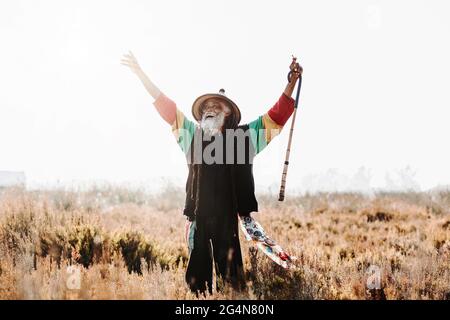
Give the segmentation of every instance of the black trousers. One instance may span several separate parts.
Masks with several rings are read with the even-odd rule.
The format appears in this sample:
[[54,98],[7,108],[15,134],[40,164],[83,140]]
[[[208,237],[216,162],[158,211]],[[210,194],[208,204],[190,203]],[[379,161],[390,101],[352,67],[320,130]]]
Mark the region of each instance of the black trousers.
[[237,214],[221,217],[196,217],[196,227],[194,234],[193,248],[190,254],[186,275],[186,280],[191,290],[196,293],[200,292],[203,293],[208,289],[209,293],[212,293],[213,269],[213,263],[216,271],[216,288],[220,291],[225,283],[231,284],[233,288],[238,290],[243,288],[245,282],[244,277],[242,257],[239,240],[238,225],[238,221]]

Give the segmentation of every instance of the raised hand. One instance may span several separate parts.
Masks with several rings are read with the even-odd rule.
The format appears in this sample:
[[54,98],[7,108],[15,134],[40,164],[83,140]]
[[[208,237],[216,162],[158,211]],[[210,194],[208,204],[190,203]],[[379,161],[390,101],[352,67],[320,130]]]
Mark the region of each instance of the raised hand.
[[290,71],[288,75],[288,83],[284,91],[285,95],[289,96],[290,98],[292,94],[298,79],[302,75],[303,71],[303,69],[297,61],[297,58],[293,56],[292,61],[289,67]]
[[136,74],[141,81],[148,92],[154,99],[157,99],[161,93],[161,92],[157,86],[153,83],[143,71],[140,66],[136,58],[130,50],[128,54],[124,54],[121,60],[121,64],[129,68],[130,68],[130,70]]
[[297,58],[293,56],[292,59],[292,61],[289,68],[290,68],[291,72],[290,73],[289,83],[293,85],[295,85],[295,84],[297,80],[302,74],[303,73],[303,69],[301,65],[297,62]]
[[142,70],[136,58],[130,50],[128,53],[129,54],[124,54],[121,60],[121,64],[130,68],[130,70],[137,74],[142,73]]

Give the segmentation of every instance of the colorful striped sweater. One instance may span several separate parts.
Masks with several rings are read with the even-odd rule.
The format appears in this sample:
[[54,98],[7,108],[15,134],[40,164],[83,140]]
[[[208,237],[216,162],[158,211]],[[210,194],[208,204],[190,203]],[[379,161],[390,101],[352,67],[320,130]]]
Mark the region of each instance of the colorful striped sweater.
[[[278,135],[285,124],[294,111],[294,99],[283,93],[275,104],[267,112],[256,119],[248,123],[248,127],[252,129],[250,137],[256,154],[262,151],[273,139],[277,135]],[[189,150],[193,139],[197,124],[185,117],[182,111],[177,108],[176,103],[162,93],[161,93],[154,103],[157,110],[163,119],[171,125],[173,134],[175,135],[177,142],[182,150],[186,154]]]

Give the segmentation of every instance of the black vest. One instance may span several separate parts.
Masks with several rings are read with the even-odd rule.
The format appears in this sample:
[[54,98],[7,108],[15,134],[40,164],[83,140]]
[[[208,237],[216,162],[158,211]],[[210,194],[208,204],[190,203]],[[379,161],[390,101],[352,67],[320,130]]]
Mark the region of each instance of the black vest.
[[[186,198],[184,211],[184,215],[188,216],[191,220],[198,216],[222,216],[227,215],[234,216],[238,213],[244,214],[258,210],[258,204],[256,200],[253,174],[252,169],[252,164],[255,153],[253,145],[250,141],[250,137],[245,136],[245,159],[244,163],[237,163],[237,152],[242,152],[238,147],[236,138],[234,138],[234,155],[232,164],[227,163],[227,149],[230,150],[230,145],[227,144],[227,134],[223,134],[222,137],[223,144],[221,162],[208,164],[202,158],[201,163],[195,163],[188,160],[189,173],[186,185]],[[192,161],[195,158],[194,153],[196,149],[201,146],[203,152],[207,146],[214,142],[217,137],[212,137],[210,141],[203,141],[200,129],[198,128],[188,153]],[[238,126],[238,129],[248,130],[248,125]]]

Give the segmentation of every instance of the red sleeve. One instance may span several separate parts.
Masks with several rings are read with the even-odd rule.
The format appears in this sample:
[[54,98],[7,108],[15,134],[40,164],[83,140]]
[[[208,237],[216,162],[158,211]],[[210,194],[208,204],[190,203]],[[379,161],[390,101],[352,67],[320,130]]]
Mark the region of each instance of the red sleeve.
[[275,104],[268,112],[268,114],[272,120],[281,126],[284,126],[287,121],[292,114],[294,110],[294,104],[295,100],[291,97],[288,97],[284,92],[279,99]]
[[165,121],[171,125],[173,124],[176,118],[176,112],[177,108],[175,102],[168,98],[164,93],[160,93],[159,97],[153,103],[160,115]]

